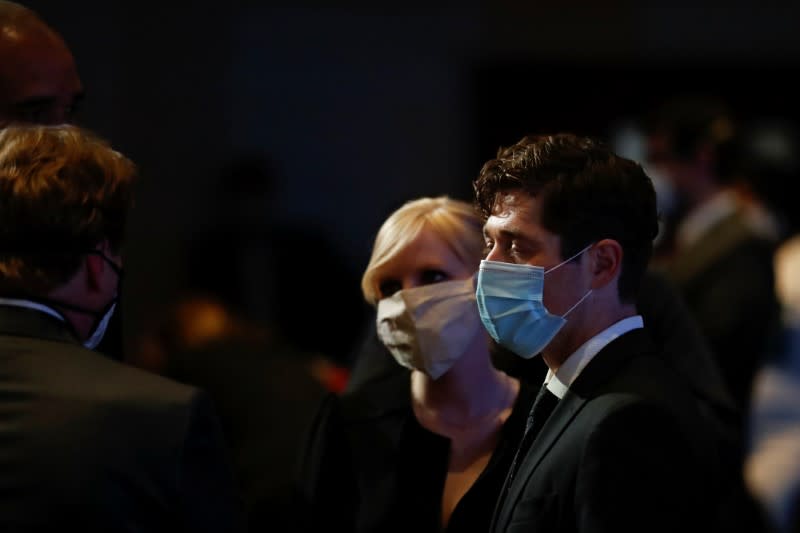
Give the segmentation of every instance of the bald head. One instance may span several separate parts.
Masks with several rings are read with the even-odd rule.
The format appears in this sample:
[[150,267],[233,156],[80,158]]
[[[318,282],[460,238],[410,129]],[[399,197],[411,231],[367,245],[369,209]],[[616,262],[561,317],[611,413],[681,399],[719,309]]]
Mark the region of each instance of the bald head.
[[0,126],[12,122],[20,122],[44,124],[57,124],[69,121],[76,105],[82,96],[83,90],[73,57],[60,35],[51,28],[33,11],[16,3],[0,0]]

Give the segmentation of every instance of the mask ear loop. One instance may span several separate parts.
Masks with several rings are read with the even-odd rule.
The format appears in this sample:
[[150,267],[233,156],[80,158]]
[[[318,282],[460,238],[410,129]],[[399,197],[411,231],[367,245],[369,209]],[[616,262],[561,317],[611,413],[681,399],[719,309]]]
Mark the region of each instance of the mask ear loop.
[[589,296],[593,291],[592,289],[589,289],[587,293],[581,298],[568,310],[562,315],[562,318],[566,318],[573,310]]
[[[545,275],[546,274],[560,267],[576,258],[592,247],[593,243],[591,243],[569,258],[563,261],[557,265],[545,271]],[[562,318],[565,318],[581,303],[592,293],[592,289],[589,289],[587,293],[585,294],[572,306],[562,315]]]
[[558,268],[571,261],[582,254],[587,250],[592,247],[593,243],[591,243],[569,258],[554,266],[544,271],[545,275],[546,274]]

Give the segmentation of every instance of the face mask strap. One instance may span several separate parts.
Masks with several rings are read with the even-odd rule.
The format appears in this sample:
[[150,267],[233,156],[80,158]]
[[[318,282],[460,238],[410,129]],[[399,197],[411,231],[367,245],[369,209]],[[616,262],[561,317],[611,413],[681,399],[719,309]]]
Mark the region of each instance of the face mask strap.
[[119,266],[100,250],[98,249],[94,249],[84,252],[88,255],[95,255],[100,257],[114,272],[118,277],[119,280],[121,280],[123,276],[123,267]]
[[569,258],[554,266],[546,270],[545,269],[545,274],[553,271],[567,263],[571,261],[582,254],[591,247],[594,243],[589,243],[586,247],[575,254]]
[[587,293],[581,298],[568,310],[562,315],[562,318],[565,318],[581,303],[592,293],[592,289],[589,289]]

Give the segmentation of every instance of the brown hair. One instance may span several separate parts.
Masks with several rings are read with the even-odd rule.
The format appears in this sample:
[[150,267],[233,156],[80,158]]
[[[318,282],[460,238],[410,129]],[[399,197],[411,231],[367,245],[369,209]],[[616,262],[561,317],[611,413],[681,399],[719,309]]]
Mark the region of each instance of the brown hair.
[[69,280],[75,273],[80,263],[80,257],[107,239],[112,250],[119,251],[124,238],[127,215],[132,199],[132,185],[136,175],[135,166],[130,160],[110,147],[107,142],[88,131],[72,125],[48,126],[32,126],[13,125],[0,131],[0,292],[7,294],[17,292],[43,294]]

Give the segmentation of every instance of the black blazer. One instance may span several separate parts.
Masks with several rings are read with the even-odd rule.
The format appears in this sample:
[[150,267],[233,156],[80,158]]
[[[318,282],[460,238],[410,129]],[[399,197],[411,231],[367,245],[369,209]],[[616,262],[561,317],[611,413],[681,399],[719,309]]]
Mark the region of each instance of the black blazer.
[[629,332],[614,340],[595,356],[556,407],[527,452],[514,481],[501,496],[493,519],[492,532],[546,531],[551,532],[674,532],[688,529],[700,531],[712,519],[717,477],[715,438],[704,424],[696,403],[686,385],[657,357],[645,331],[640,329]]
[[0,531],[26,532],[71,530],[116,532],[243,531],[240,510],[217,419],[207,396],[200,391],[127,366],[82,348],[62,322],[39,311],[0,306]]
[[742,212],[735,212],[717,223],[695,243],[672,258],[662,268],[681,293],[704,335],[708,340],[712,353],[741,416],[745,417],[749,407],[752,383],[756,372],[763,363],[765,355],[776,341],[779,329],[779,306],[774,286],[773,257],[776,243],[754,232]]
[[[323,532],[331,531],[388,533],[397,532],[435,533],[441,531],[441,506],[448,465],[449,440],[423,428],[415,418],[411,405],[409,372],[405,370],[366,383],[357,390],[338,397],[332,394],[322,405],[302,459],[301,482],[303,501],[300,531]],[[502,428],[498,444],[484,471],[454,509],[447,527],[448,532],[484,532],[488,530],[495,502],[521,435],[535,391],[523,384],[511,415]]]

